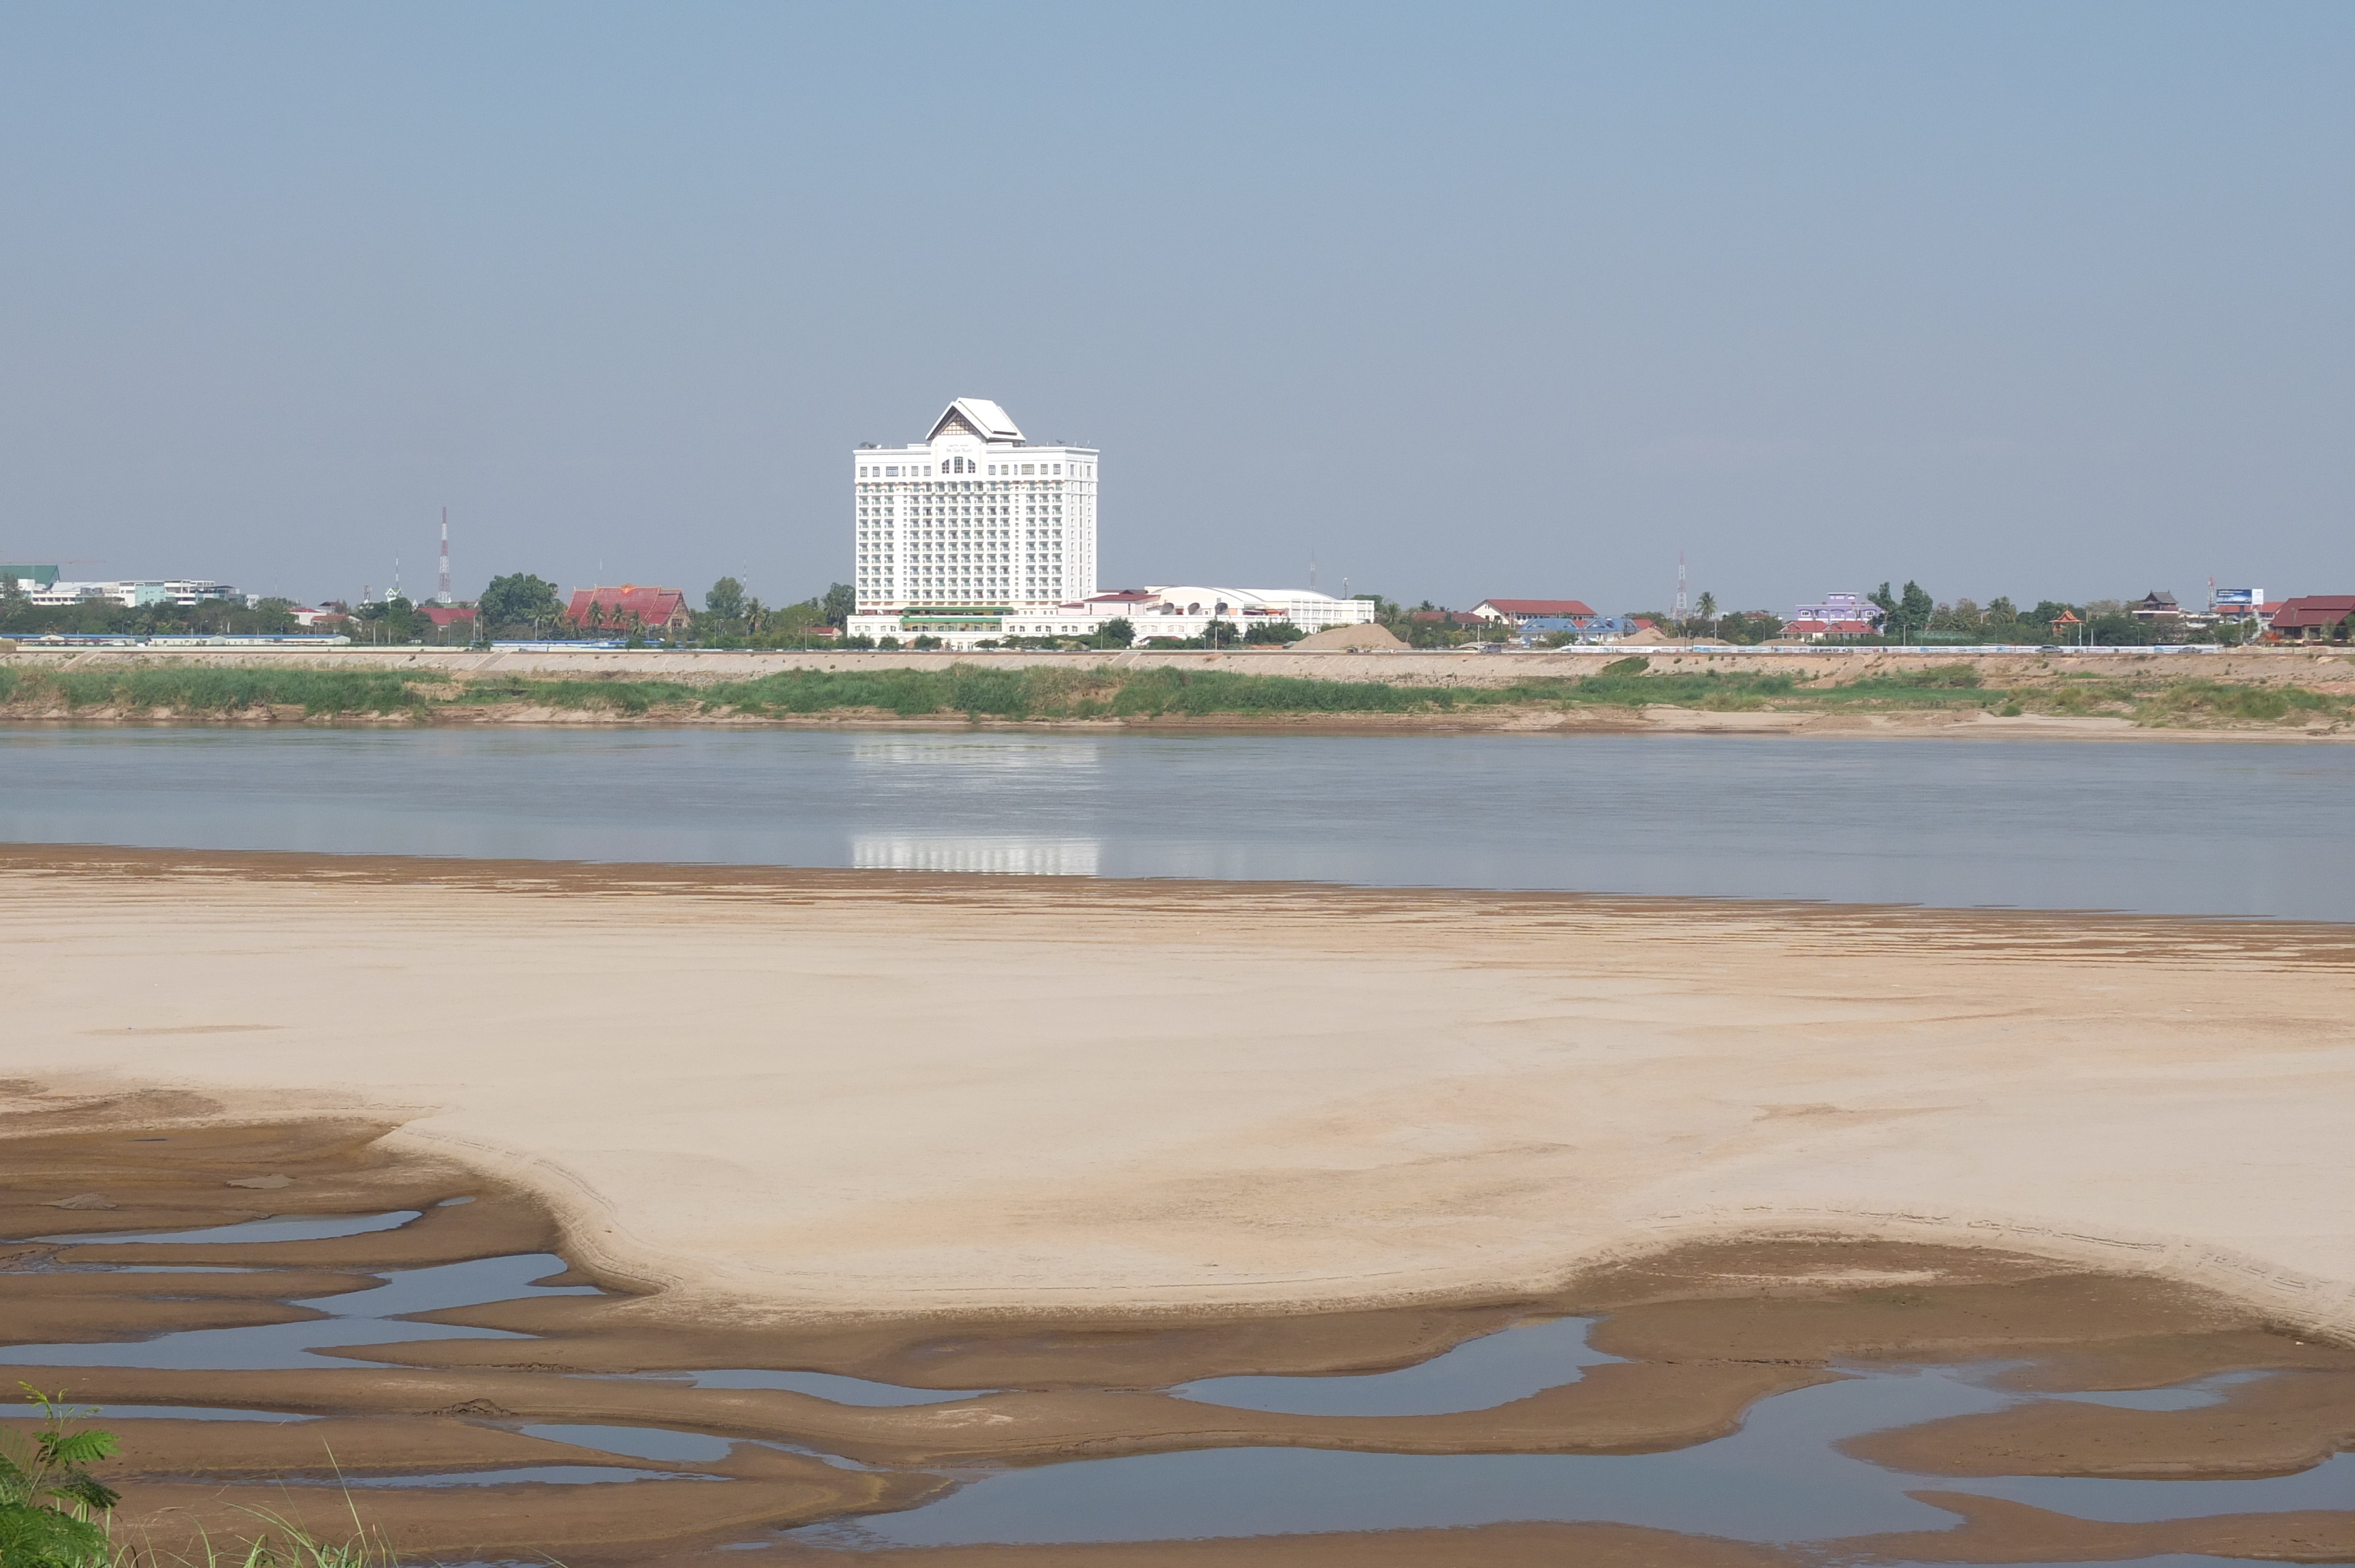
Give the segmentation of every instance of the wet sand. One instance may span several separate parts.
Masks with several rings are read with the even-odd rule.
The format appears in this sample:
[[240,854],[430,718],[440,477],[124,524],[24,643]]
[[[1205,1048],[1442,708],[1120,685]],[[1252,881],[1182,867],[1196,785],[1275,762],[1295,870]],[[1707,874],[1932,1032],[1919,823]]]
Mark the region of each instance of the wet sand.
[[[1998,1251],[1858,1241],[1782,1239],[1688,1246],[1594,1270],[1551,1294],[1447,1307],[1259,1316],[1088,1312],[757,1324],[727,1318],[647,1333],[639,1296],[548,1298],[421,1315],[546,1337],[353,1347],[353,1355],[413,1367],[204,1372],[111,1367],[25,1369],[31,1381],[91,1404],[222,1405],[324,1416],[297,1425],[163,1419],[121,1423],[132,1447],[110,1478],[128,1492],[123,1527],[168,1545],[197,1527],[232,1531],[257,1507],[340,1531],[347,1516],[332,1479],[553,1464],[729,1477],[724,1492],[689,1480],[590,1487],[532,1484],[361,1493],[363,1517],[415,1552],[551,1553],[573,1563],[698,1561],[710,1546],[823,1518],[912,1505],[948,1480],[925,1469],[1218,1447],[1296,1445],[1419,1454],[1657,1452],[1722,1436],[1758,1398],[1846,1375],[1836,1363],[2027,1355],[2039,1387],[2113,1386],[2121,1372],[2160,1383],[2229,1367],[2297,1367],[2318,1393],[2296,1407],[2310,1431],[2355,1423],[2355,1350],[2300,1340],[2222,1294]],[[544,1245],[558,1224],[537,1197],[411,1152],[364,1120],[190,1125],[203,1107],[182,1099],[160,1133],[155,1097],[128,1095],[1,1125],[0,1224],[8,1234],[80,1234],[90,1224],[216,1225],[256,1217],[251,1192],[227,1186],[260,1165],[294,1179],[266,1200],[274,1213],[424,1211],[402,1228],[314,1241],[17,1243],[0,1256],[0,1314],[23,1339],[35,1320],[76,1341],[312,1314],[278,1304],[372,1285],[366,1269],[446,1263]],[[1589,1368],[1581,1381],[1484,1411],[1438,1416],[1301,1417],[1202,1405],[1151,1391],[1198,1376],[1380,1369],[1413,1362],[1515,1321],[1569,1313],[1603,1317],[1593,1342],[1631,1361]],[[885,1563],[1135,1564],[1619,1561],[1716,1565],[1794,1561],[1766,1548],[1614,1525],[1531,1526],[1092,1547],[932,1549],[858,1554]],[[2280,1421],[2045,1404],[2047,1448],[2097,1459],[2062,1473],[2232,1474],[2281,1467]],[[2237,1551],[2349,1538],[2355,1516],[2287,1516],[2100,1529],[2025,1510],[1969,1536],[1975,1561],[2048,1561],[2066,1547]],[[801,1394],[576,1374],[783,1364],[915,1384],[1000,1391],[943,1405],[858,1409]],[[693,1466],[618,1458],[508,1429],[527,1421],[663,1426],[740,1440],[723,1461]],[[1973,1469],[1966,1421],[1885,1433],[1890,1462],[1932,1474],[2035,1473],[2032,1464]],[[241,1276],[38,1272],[123,1264],[252,1267]],[[120,1205],[61,1214],[35,1195],[62,1183]],[[741,1440],[783,1442],[892,1468],[854,1472]],[[845,1560],[782,1547],[781,1562]],[[68,1302],[85,1315],[79,1326],[52,1316]]]
[[[130,1339],[172,1328],[289,1320],[283,1300],[366,1287],[368,1270],[545,1250],[611,1291],[428,1314],[538,1337],[377,1347],[394,1370],[59,1372],[78,1400],[316,1411],[319,1426],[143,1422],[142,1518],[261,1496],[323,1435],[347,1471],[544,1462],[653,1467],[484,1426],[484,1420],[624,1421],[780,1440],[902,1469],[879,1476],[738,1443],[727,1490],[693,1481],[370,1495],[409,1549],[650,1563],[783,1523],[916,1500],[925,1467],[1273,1444],[1414,1453],[1656,1451],[1721,1436],[1761,1397],[1841,1376],[1836,1362],[2023,1355],[2022,1388],[2147,1387],[2238,1367],[2292,1370],[2200,1409],[2157,1413],[2050,1402],[1874,1436],[1853,1450],[1925,1476],[2274,1474],[2316,1463],[2355,1432],[2355,1198],[2344,1115],[2355,1053],[2343,1022],[2355,934],[2334,927],[1512,895],[20,849],[0,854],[0,944],[16,986],[0,1088],[0,1234],[132,1233],[275,1214],[426,1210],[403,1229],[318,1241],[206,1245],[201,1261],[267,1273],[155,1278],[39,1271],[87,1262],[188,1263],[170,1242],[0,1248],[0,1299],[15,1340]],[[1217,1408],[1151,1392],[1195,1377],[1401,1367],[1517,1319],[1602,1314],[1593,1342],[1629,1360],[1542,1394],[1465,1416],[1305,1418]],[[1533,1525],[1369,1537],[870,1553],[906,1563],[1769,1562],[1767,1549],[1618,1527]],[[1941,1559],[1995,1562],[2190,1551],[2328,1561],[2347,1515],[2095,1527],[1973,1499]],[[989,1395],[943,1405],[857,1409],[799,1394],[555,1375],[781,1364]]]

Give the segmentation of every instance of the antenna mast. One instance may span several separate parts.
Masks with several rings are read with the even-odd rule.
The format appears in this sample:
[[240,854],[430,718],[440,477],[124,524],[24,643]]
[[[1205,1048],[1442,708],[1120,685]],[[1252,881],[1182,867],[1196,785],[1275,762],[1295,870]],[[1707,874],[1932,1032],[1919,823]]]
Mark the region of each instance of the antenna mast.
[[453,603],[449,561],[448,511],[446,503],[442,508],[440,546],[437,602],[445,606]]
[[1676,590],[1673,613],[1673,619],[1680,623],[1689,618],[1689,609],[1686,566],[1684,553],[1680,549],[1678,556]]

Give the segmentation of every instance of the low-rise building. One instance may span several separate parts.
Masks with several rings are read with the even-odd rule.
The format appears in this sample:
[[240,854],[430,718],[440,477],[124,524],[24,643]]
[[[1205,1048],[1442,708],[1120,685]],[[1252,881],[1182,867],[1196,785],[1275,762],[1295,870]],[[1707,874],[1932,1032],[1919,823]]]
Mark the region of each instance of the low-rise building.
[[104,581],[71,581],[52,577],[47,585],[25,590],[27,602],[40,606],[69,606],[85,603],[111,603],[130,609],[162,603],[189,609],[200,604],[241,599],[231,585],[203,579],[151,579]]
[[1119,589],[1056,604],[918,607],[888,613],[854,614],[846,625],[848,635],[910,641],[918,636],[936,637],[946,648],[964,649],[1012,637],[1091,639],[1113,620],[1127,620],[1139,645],[1152,639],[1190,640],[1205,635],[1213,620],[1241,636],[1255,624],[1283,622],[1311,633],[1332,627],[1361,624],[1374,620],[1375,605],[1369,600],[1336,599],[1312,590],[1178,586]]
[[1782,636],[1817,641],[1827,638],[1877,635],[1886,613],[1880,606],[1855,593],[1830,593],[1818,603],[1798,606],[1784,627]]
[[577,630],[636,630],[649,635],[665,636],[683,633],[692,621],[684,589],[624,584],[619,587],[601,587],[575,589],[563,619]]
[[1580,624],[1593,619],[1597,613],[1582,601],[1568,599],[1488,599],[1475,606],[1472,614],[1488,621],[1521,628],[1533,620]]
[[2347,637],[2355,628],[2355,595],[2298,596],[2281,602],[2269,620],[2267,635],[2274,640],[2290,641],[2331,641]]

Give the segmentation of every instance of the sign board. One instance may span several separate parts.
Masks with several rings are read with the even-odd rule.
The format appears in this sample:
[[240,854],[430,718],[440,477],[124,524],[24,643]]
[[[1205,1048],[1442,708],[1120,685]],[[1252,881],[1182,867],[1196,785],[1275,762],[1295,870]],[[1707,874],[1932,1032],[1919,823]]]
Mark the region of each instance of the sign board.
[[2264,601],[2263,589],[2259,588],[2224,588],[2214,590],[2214,605],[2220,609],[2232,608],[2251,609],[2262,606]]

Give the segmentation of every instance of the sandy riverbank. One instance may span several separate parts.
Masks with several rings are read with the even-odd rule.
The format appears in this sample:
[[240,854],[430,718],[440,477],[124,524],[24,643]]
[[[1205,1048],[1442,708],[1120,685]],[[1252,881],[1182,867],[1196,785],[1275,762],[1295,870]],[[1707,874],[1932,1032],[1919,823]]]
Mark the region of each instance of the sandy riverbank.
[[217,856],[16,848],[0,860],[12,1001],[5,1067],[27,1097],[162,1085],[201,1094],[230,1114],[347,1112],[400,1123],[391,1138],[542,1192],[562,1219],[568,1250],[599,1270],[665,1287],[670,1308],[756,1319],[936,1311],[1377,1306],[1550,1288],[1583,1266],[1674,1242],[1783,1226],[1907,1240],[1998,1245],[2214,1285],[2316,1330],[2355,1331],[2355,1158],[2343,1133],[2355,1049],[2343,1020],[2355,936],[2341,927],[1310,888]]
[[[1926,1474],[2266,1475],[2315,1464],[2355,1434],[2355,1160],[2344,1133],[2355,1047],[2344,1022],[2355,932],[2338,927],[1561,896],[16,847],[0,854],[0,949],[13,980],[0,1110],[0,1217],[11,1235],[166,1228],[259,1213],[429,1208],[399,1232],[205,1252],[260,1274],[190,1277],[162,1300],[133,1276],[73,1274],[76,1264],[187,1262],[171,1244],[72,1248],[0,1265],[13,1338],[131,1338],[172,1327],[289,1321],[286,1299],[365,1286],[367,1270],[547,1249],[622,1294],[454,1309],[442,1319],[535,1336],[378,1347],[385,1370],[212,1372],[76,1369],[78,1398],[255,1404],[325,1414],[339,1459],[381,1471],[581,1460],[500,1422],[604,1420],[781,1439],[887,1467],[870,1474],[739,1446],[720,1515],[692,1488],[529,1488],[384,1495],[378,1515],[411,1549],[653,1563],[760,1527],[915,1501],[937,1467],[1255,1444],[1422,1453],[1649,1452],[1721,1435],[1756,1400],[1832,1378],[1841,1359],[2030,1356],[2023,1388],[2146,1387],[2233,1368],[2284,1369],[2208,1408],[2159,1414],[2054,1403],[1885,1433],[1858,1451]],[[1295,1417],[1220,1411],[1151,1391],[1194,1377],[1401,1366],[1518,1319],[1600,1314],[1595,1346],[1626,1359],[1559,1389],[1471,1416]],[[914,1564],[1446,1562],[1783,1562],[1767,1549],[1612,1526],[1509,1526],[1464,1533],[879,1554]],[[2248,1517],[2127,1529],[1969,1499],[1938,1556],[1989,1563],[2197,1550],[2318,1560],[2355,1549],[2349,1515]],[[145,1423],[144,1518],[221,1508],[301,1463],[319,1431]],[[698,1390],[562,1374],[781,1363],[990,1395],[943,1406],[855,1409],[787,1392]]]

